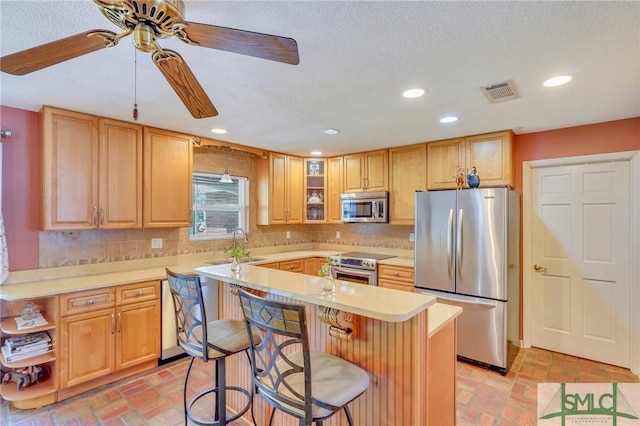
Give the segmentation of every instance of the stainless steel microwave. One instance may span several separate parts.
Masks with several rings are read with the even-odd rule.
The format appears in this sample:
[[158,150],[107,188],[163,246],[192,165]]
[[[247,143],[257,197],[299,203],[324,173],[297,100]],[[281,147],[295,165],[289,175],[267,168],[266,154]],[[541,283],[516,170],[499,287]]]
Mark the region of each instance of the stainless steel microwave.
[[384,223],[388,222],[388,192],[361,192],[359,193],[349,193],[341,194],[341,220],[344,222],[379,222]]

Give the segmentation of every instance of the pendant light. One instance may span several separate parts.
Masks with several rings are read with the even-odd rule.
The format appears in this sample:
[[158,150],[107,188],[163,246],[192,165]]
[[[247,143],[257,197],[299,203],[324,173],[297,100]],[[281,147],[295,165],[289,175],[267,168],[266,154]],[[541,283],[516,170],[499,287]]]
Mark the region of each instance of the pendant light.
[[219,182],[222,183],[233,183],[233,182],[228,172],[228,154],[229,148],[225,146],[225,171]]

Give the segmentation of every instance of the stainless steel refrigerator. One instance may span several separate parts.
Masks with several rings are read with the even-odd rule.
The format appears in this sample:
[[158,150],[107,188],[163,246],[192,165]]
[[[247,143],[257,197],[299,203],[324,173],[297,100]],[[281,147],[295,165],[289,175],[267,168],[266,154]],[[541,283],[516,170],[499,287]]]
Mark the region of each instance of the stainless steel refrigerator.
[[506,188],[416,192],[415,239],[415,286],[417,292],[426,293],[436,296],[438,301],[462,307],[463,311],[457,322],[457,353],[459,358],[480,363],[506,374],[517,351],[517,343],[519,339],[519,317],[520,283],[519,263],[520,251],[520,207],[518,194]]

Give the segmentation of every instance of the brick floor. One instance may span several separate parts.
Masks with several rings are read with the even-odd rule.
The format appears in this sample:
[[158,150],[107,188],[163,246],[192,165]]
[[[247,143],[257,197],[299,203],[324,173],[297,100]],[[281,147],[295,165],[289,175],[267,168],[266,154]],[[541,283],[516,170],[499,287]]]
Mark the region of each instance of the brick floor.
[[[457,426],[495,425],[536,425],[537,382],[639,382],[638,377],[630,373],[629,370],[539,349],[532,348],[520,351],[510,371],[506,376],[468,363],[458,362]],[[178,360],[152,370],[51,405],[33,410],[16,410],[3,400],[0,405],[0,426],[47,425],[120,425],[126,426],[141,425],[183,425],[182,398],[183,379],[188,364],[186,360]],[[211,364],[195,362],[200,383],[207,381],[207,375],[213,383]],[[425,426],[421,425],[388,425],[393,426]]]

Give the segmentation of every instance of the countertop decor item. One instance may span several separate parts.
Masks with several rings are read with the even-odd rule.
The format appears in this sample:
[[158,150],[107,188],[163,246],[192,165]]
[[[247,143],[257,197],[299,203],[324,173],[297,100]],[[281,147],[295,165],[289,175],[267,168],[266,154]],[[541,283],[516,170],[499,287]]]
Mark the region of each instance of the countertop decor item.
[[467,176],[467,181],[470,188],[474,189],[479,187],[480,183],[480,179],[478,175],[477,176],[477,171],[475,166],[474,165],[471,169],[471,170]]
[[242,259],[249,256],[249,252],[243,246],[237,245],[237,246],[227,249],[224,252],[229,255],[232,259],[231,268],[232,271],[237,273],[240,272]]

